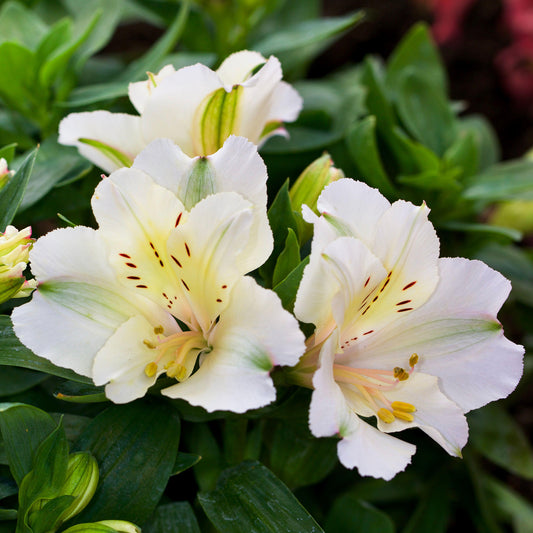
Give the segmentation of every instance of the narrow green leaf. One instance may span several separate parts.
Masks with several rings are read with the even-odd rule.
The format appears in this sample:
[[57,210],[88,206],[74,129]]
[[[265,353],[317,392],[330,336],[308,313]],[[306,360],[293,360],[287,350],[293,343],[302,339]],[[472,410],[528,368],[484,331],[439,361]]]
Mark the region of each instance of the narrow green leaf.
[[495,506],[503,513],[508,515],[513,526],[513,533],[531,533],[533,521],[533,505],[517,493],[512,490],[506,485],[494,479],[487,478],[486,481],[488,484],[489,491],[493,498]]
[[56,428],[56,424],[49,414],[35,407],[21,404],[0,404],[0,427],[11,472],[18,485],[32,468],[32,459],[35,452],[43,440]]
[[413,69],[406,69],[400,78],[397,96],[397,108],[401,121],[412,135],[440,157],[451,145],[457,134],[457,127],[456,120],[445,97],[417,71]]
[[287,487],[269,470],[258,462],[246,461],[236,466],[225,470],[219,480],[215,489],[209,492],[198,493],[198,499],[209,519],[221,533],[278,533],[282,531],[298,533],[320,533],[322,529],[302,506]]
[[130,521],[139,524],[145,522],[153,512],[172,474],[178,448],[180,429],[180,420],[174,410],[168,408],[168,404],[157,401],[139,401],[128,404],[113,406],[99,414],[85,429],[76,445],[76,449],[90,451],[96,459],[100,468],[100,483],[93,498],[87,507],[76,519],[77,523],[102,520],[111,518]]
[[72,21],[68,18],[63,18],[58,21],[50,28],[45,36],[40,42],[35,52],[37,65],[41,67],[52,53],[65,43],[68,42],[71,37],[72,29]]
[[47,31],[47,26],[32,10],[27,8],[19,2],[11,1],[7,1],[2,7],[0,11],[0,43],[11,41],[21,44],[30,49],[34,50]]
[[462,231],[470,233],[492,234],[505,237],[515,241],[520,241],[523,236],[520,231],[510,228],[485,224],[450,221],[440,225],[439,228],[457,231]]
[[15,149],[17,145],[17,143],[12,143],[5,146],[0,149],[0,158],[4,158],[9,166],[11,162],[14,157],[15,153]]
[[292,228],[288,228],[288,232],[287,237],[283,251],[280,254],[277,259],[273,274],[272,285],[275,286],[285,279],[301,262],[300,255],[300,248],[298,238]]
[[533,161],[518,159],[494,165],[482,173],[472,177],[467,181],[465,190],[462,192],[465,199],[491,201],[510,200],[533,200]]
[[411,175],[401,175],[396,179],[401,183],[413,187],[426,190],[439,190],[449,192],[456,191],[460,191],[461,187],[457,180],[457,179],[461,172],[459,168],[455,167],[450,169],[442,169],[439,171],[430,170]]
[[359,173],[359,177],[368,184],[379,189],[383,194],[389,198],[396,198],[396,192],[381,162],[381,156],[378,149],[376,137],[376,116],[369,116],[364,119],[355,123],[349,130],[346,137],[346,141],[350,155]]
[[41,145],[35,161],[34,169],[21,203],[20,209],[23,210],[28,208],[42,198],[54,187],[62,183],[71,182],[87,174],[92,167],[90,163],[80,155],[74,147],[59,145],[56,137],[49,137]]
[[172,471],[172,475],[177,475],[190,468],[197,464],[202,458],[200,455],[182,452],[178,452]]
[[9,367],[1,367],[0,378],[0,396],[7,396],[17,394],[23,392],[48,379],[47,375],[42,373],[24,369]]
[[30,152],[16,172],[9,180],[7,184],[0,190],[0,231],[4,232],[7,225],[9,225],[13,219],[21,202],[31,174],[37,153],[37,149]]
[[143,528],[143,532],[150,533],[201,533],[195,514],[189,502],[173,502],[173,503],[162,505],[157,508],[147,528]]
[[21,343],[14,333],[10,317],[4,315],[0,315],[0,365],[19,367],[31,369],[83,383],[92,384],[92,379],[80,375],[69,369],[58,367],[47,360],[36,355]]
[[477,173],[479,168],[479,151],[474,132],[466,130],[459,130],[459,134],[456,139],[444,154],[443,159],[443,163],[448,167],[459,167],[461,171],[460,179],[467,178]]
[[154,46],[139,59],[131,63],[129,67],[120,75],[116,81],[132,82],[143,78],[146,74],[146,72],[152,70],[156,66],[160,64],[162,58],[170,52],[174,48],[181,36],[186,24],[188,18],[190,6],[189,0],[182,0],[180,9],[178,13],[164,35],[158,40]]
[[473,134],[478,151],[479,163],[479,170],[482,171],[499,161],[501,157],[501,151],[496,133],[493,128],[485,117],[478,115],[470,115],[459,120],[459,131]]
[[410,68],[414,68],[424,75],[425,80],[433,87],[441,91],[445,96],[447,85],[447,81],[445,69],[437,48],[434,43],[429,29],[425,23],[418,23],[411,29],[398,45],[391,56],[388,61],[386,82],[388,87],[395,91],[400,90],[401,79],[406,69]]
[[336,500],[326,519],[325,528],[326,533],[394,533],[395,529],[394,524],[390,518],[384,513],[366,502],[361,500],[350,494],[346,494]]
[[309,432],[306,419],[303,424],[299,424],[292,420],[288,423],[278,423],[272,438],[272,446],[270,452],[270,464],[272,471],[282,479],[291,490],[318,482],[328,475],[337,463],[337,439],[318,439],[312,436]]
[[526,435],[518,424],[500,405],[490,404],[469,414],[470,440],[473,446],[483,455],[495,463],[518,476],[528,479],[533,479],[533,451]]
[[309,255],[285,278],[272,288],[280,298],[284,308],[290,312],[294,311],[293,310],[297,292],[303,273],[305,267],[309,261]]

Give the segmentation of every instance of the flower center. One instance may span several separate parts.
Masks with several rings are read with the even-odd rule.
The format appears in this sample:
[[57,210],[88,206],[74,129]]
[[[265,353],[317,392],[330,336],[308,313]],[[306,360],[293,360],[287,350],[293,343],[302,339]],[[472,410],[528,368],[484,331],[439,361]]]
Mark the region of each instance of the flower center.
[[398,401],[389,401],[385,396],[384,392],[394,389],[399,383],[407,380],[412,373],[419,358],[415,352],[409,359],[410,370],[406,370],[401,367],[396,367],[392,370],[354,368],[339,364],[333,364],[334,378],[336,382],[350,385],[363,397],[365,401],[375,412],[378,417],[385,423],[392,423],[396,418],[411,423],[414,419],[413,414],[417,409],[410,403]]
[[194,330],[190,331],[180,332],[167,336],[163,336],[163,329],[161,326],[154,328],[154,338],[150,339],[144,339],[143,342],[149,349],[154,350],[154,360],[146,365],[144,371],[148,377],[152,377],[160,373],[162,369],[166,373],[168,377],[174,378],[179,381],[183,381],[189,377],[194,369],[198,356],[208,348],[207,343],[202,333]]

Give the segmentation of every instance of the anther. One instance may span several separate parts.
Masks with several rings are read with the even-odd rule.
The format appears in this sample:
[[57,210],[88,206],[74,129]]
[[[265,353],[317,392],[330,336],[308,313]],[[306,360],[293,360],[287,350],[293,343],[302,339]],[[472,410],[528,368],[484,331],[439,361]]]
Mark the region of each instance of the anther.
[[163,326],[161,325],[154,327],[154,332],[156,335],[163,334],[164,330]]
[[404,381],[408,379],[409,377],[409,373],[402,368],[400,367],[395,367],[393,370],[394,377],[400,381]]
[[158,368],[157,364],[155,362],[151,362],[146,365],[144,371],[146,376],[148,377],[152,377],[156,375]]
[[385,408],[380,408],[377,412],[378,417],[384,422],[387,423],[392,423],[395,419],[394,413]]
[[397,410],[393,410],[393,416],[400,419],[408,422],[412,422],[414,421],[414,417],[412,414]]
[[407,412],[409,413],[416,412],[416,407],[410,403],[398,401],[391,402],[391,406],[393,410],[397,410]]
[[186,367],[180,364],[174,364],[169,367],[167,371],[167,376],[171,378],[175,378],[179,381],[183,380],[185,377],[187,372]]
[[151,349],[155,349],[156,347],[156,345],[147,339],[144,339],[143,342],[144,345]]
[[414,367],[418,362],[419,361],[419,357],[418,354],[414,353],[410,356],[409,363],[410,367]]

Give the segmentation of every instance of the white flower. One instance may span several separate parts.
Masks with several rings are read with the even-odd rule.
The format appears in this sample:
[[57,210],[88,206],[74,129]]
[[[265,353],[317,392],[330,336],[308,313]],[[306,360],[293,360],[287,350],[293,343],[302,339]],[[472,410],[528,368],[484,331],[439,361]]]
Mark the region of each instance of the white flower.
[[150,75],[147,81],[132,83],[129,88],[130,99],[140,116],[102,111],[69,114],[61,123],[59,129],[59,143],[76,146],[82,155],[108,172],[130,165],[137,154],[149,143],[158,138],[171,138],[188,156],[208,155],[217,151],[230,134],[244,136],[257,145],[262,143],[271,135],[284,134],[283,123],[297,118],[302,106],[302,99],[291,86],[283,81],[279,60],[272,56],[267,60],[257,52],[243,51],[229,55],[216,72],[201,64],[185,67],[176,71],[169,64],[156,75]]
[[[59,365],[91,377],[97,385],[106,385],[106,395],[115,402],[122,403],[141,397],[162,373],[178,381],[162,391],[169,397],[185,399],[208,410],[229,410],[240,412],[265,405],[275,399],[275,389],[269,374],[274,365],[294,365],[304,350],[303,337],[294,318],[282,308],[278,297],[244,275],[262,264],[272,250],[272,235],[258,219],[266,218],[266,212],[237,192],[217,192],[225,187],[224,168],[231,165],[223,157],[192,161],[169,143],[157,141],[139,158],[139,165],[149,167],[160,155],[162,163],[180,157],[184,173],[167,174],[162,166],[159,184],[138,167],[118,170],[100,183],[95,192],[92,203],[99,230],[81,227],[56,230],[38,240],[31,254],[31,267],[40,285],[31,302],[16,309],[12,316],[15,331],[21,340],[37,354]],[[242,140],[229,140],[251,152],[243,165],[253,190],[261,190],[267,177],[254,146]],[[195,188],[189,171],[204,184],[206,167],[211,175],[210,195],[186,195],[189,188]],[[183,192],[190,202],[188,209],[179,197]]]
[[[314,388],[310,410],[310,429],[315,436],[341,436],[338,449],[340,461],[349,468],[357,467],[361,474],[390,479],[408,464],[415,447],[387,434],[418,426],[453,455],[459,455],[469,435],[464,413],[509,394],[515,387],[521,375],[523,349],[505,338],[496,315],[511,289],[508,280],[482,263],[460,258],[439,258],[439,240],[427,217],[428,209],[402,201],[391,204],[377,191],[360,182],[342,178],[326,188],[318,200],[319,218],[307,209],[304,215],[315,227],[310,263],[306,269],[297,295],[295,313],[299,320],[316,324],[314,336],[308,340],[309,350],[297,367],[293,377],[298,382]],[[375,416],[377,429],[362,419]]]

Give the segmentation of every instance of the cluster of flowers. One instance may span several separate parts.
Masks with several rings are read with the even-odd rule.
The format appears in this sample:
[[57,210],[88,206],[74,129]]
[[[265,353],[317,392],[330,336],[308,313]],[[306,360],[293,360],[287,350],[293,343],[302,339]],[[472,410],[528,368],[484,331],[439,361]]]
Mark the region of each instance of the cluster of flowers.
[[[58,229],[37,240],[30,254],[32,272],[39,283],[31,301],[15,309],[12,318],[16,335],[37,354],[103,385],[109,399],[119,404],[142,397],[163,373],[173,382],[160,392],[171,398],[180,398],[209,411],[227,410],[239,413],[264,406],[275,400],[276,392],[270,373],[276,365],[285,366],[288,381],[313,389],[309,421],[314,436],[339,436],[338,452],[341,463],[366,475],[389,479],[408,465],[415,447],[389,434],[418,426],[452,454],[459,456],[469,434],[464,413],[512,392],[522,372],[523,349],[506,339],[495,316],[511,289],[508,281],[479,261],[439,258],[439,242],[425,206],[390,201],[364,183],[341,177],[323,189],[315,205],[303,208],[303,218],[314,227],[311,255],[297,294],[294,316],[283,308],[277,294],[260,286],[249,274],[263,264],[273,251],[273,239],[267,216],[266,168],[256,149],[270,135],[284,133],[283,122],[295,120],[302,106],[301,97],[283,80],[279,60],[243,50],[227,58],[215,73],[201,64],[176,71],[170,66],[129,88],[130,99],[141,116],[100,112],[71,114],[60,125],[60,142],[76,145],[82,154],[111,174],[99,183],[91,201],[98,228],[79,227]],[[314,334],[305,341],[297,320],[315,325]]]

